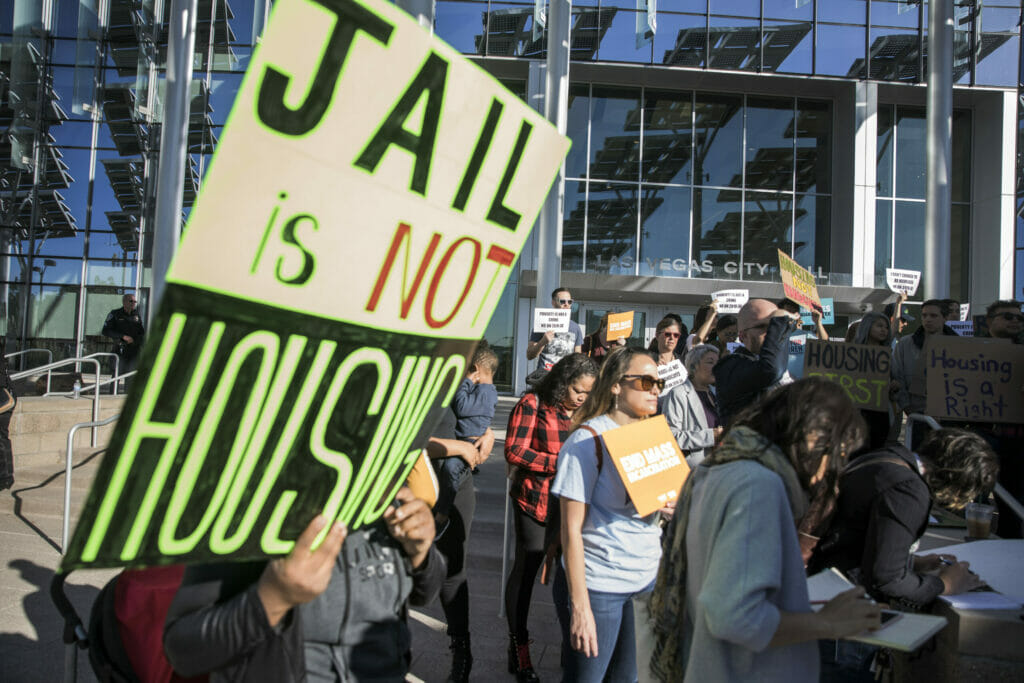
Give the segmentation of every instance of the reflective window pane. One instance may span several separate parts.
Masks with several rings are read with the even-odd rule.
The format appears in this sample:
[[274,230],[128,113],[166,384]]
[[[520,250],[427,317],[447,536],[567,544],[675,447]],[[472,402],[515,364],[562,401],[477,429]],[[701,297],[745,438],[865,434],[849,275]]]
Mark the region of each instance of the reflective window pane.
[[792,205],[793,195],[789,194],[745,191],[743,230],[743,269],[742,279],[755,280],[769,280],[773,272],[777,271],[778,257],[776,251],[780,249],[787,254],[791,253]]
[[689,275],[689,245],[690,189],[643,185],[641,191],[641,230],[640,259],[638,274],[642,276],[685,277]]
[[760,4],[760,0],[709,0],[709,11],[714,14],[739,15],[739,16],[756,17],[760,16],[761,11]]
[[888,26],[910,28],[916,30],[919,25],[919,3],[904,0],[871,0],[871,23],[876,26]]
[[[607,29],[601,31],[601,35],[597,58],[602,61],[631,62],[649,64],[652,59],[652,46],[650,42],[646,42],[639,47],[636,46],[636,30],[637,12],[618,10],[613,16]],[[646,13],[641,13],[642,21],[646,22]]]
[[909,82],[921,81],[921,71],[922,39],[916,31],[885,28],[871,28],[870,62],[870,79]]
[[486,38],[482,35],[474,38],[475,53],[486,47],[486,54],[496,56],[518,56],[536,58],[544,58],[546,35],[542,34],[537,40],[533,39],[533,7],[496,2],[492,2],[486,16]]
[[794,121],[794,103],[793,99],[748,97],[746,110],[747,124],[745,163],[745,187],[756,189],[789,190],[793,189],[794,147],[793,135]]
[[865,26],[844,26],[819,24],[817,28],[815,73],[822,75],[845,76],[856,78],[862,77],[864,70],[865,46]]
[[1017,79],[1016,68],[1020,53],[1020,40],[1018,36],[1005,34],[997,34],[983,33],[981,37],[981,48],[976,71],[976,85],[1015,86]]
[[756,71],[760,68],[761,36],[760,22],[756,19],[749,19],[711,16],[709,22],[709,67],[719,69]]
[[925,199],[927,166],[926,161],[926,122],[925,113],[922,109],[907,107],[897,107],[895,192],[897,197]]
[[662,64],[689,67],[700,67],[705,65],[707,52],[707,40],[706,19],[705,15],[688,15],[658,12],[658,30],[654,39],[653,62]]
[[568,99],[567,126],[567,135],[573,142],[566,159],[566,177],[586,177],[588,154],[587,150],[589,109],[590,105],[589,86],[585,84],[571,86]]
[[823,21],[865,25],[867,18],[867,0],[817,0],[818,21]]
[[636,181],[639,181],[640,109],[640,89],[620,89],[595,86],[593,90],[591,113],[591,131],[590,178]]
[[895,205],[893,263],[894,268],[924,271],[925,213],[925,203],[902,201],[896,200]]
[[797,107],[798,113],[796,123],[796,160],[795,189],[799,192],[815,192],[826,193],[831,192],[831,149],[832,111],[831,105],[828,101],[798,100]]
[[813,25],[809,22],[799,23],[774,21],[765,19],[762,42],[762,70],[766,71],[808,74],[812,73],[812,47]]
[[634,275],[636,266],[636,242],[638,222],[638,186],[607,183],[590,183],[588,197],[587,216],[586,271],[591,272],[628,275]]
[[815,273],[830,271],[830,215],[831,201],[829,197],[819,196],[797,195],[794,212],[793,245],[792,257],[801,265]]
[[445,0],[441,0],[436,4],[435,21],[435,34],[460,52],[470,54],[485,54],[485,47],[483,30],[487,13],[487,3],[452,2]]
[[953,110],[952,133],[951,186],[952,202],[970,202],[971,194],[970,188],[972,167],[971,166],[972,118],[970,110]]
[[718,95],[697,93],[695,109],[694,154],[695,184],[739,187],[742,183],[742,143],[743,125],[742,96]]
[[875,262],[874,266],[875,276],[874,286],[878,288],[887,288],[885,269],[893,267],[892,262],[892,221],[893,201],[878,199],[876,203],[875,248]]
[[693,113],[692,94],[688,92],[662,92],[647,89],[645,93],[644,112],[643,164],[643,180],[660,183],[690,183],[692,166],[692,117]]
[[876,193],[880,196],[889,197],[893,196],[893,162],[895,138],[895,132],[893,124],[894,109],[893,105],[879,105],[877,111],[876,156],[877,160],[876,179],[877,184]]
[[583,252],[585,233],[586,205],[586,183],[567,181],[565,185],[562,244],[562,270],[569,272],[583,272]]
[[722,279],[739,279],[739,269],[742,214],[740,190],[722,190],[695,188],[693,194],[692,243],[691,258],[699,263],[700,269],[691,268],[691,277],[698,277]]
[[784,19],[796,19],[809,21],[813,19],[814,5],[814,0],[764,0],[763,5],[763,10],[765,18]]

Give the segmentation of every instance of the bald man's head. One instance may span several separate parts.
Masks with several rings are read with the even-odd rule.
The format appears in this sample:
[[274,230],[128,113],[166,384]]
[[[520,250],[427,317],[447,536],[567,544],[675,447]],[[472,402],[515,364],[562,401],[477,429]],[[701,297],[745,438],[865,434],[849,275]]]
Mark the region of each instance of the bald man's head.
[[769,319],[778,309],[775,303],[765,299],[750,299],[740,310],[738,316],[738,337],[745,347],[753,353],[759,353],[766,333]]

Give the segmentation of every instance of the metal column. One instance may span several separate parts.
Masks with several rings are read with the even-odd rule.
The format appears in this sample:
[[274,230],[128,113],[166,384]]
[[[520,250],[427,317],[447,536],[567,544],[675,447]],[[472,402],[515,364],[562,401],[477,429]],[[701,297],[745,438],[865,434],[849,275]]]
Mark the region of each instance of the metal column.
[[952,122],[953,0],[932,0],[929,5],[927,60],[928,66],[927,99],[927,169],[925,249],[923,280],[925,298],[948,298],[950,290],[951,248],[951,146]]
[[[555,125],[560,134],[566,134],[567,125],[569,54],[571,23],[571,0],[551,0],[547,21],[548,38],[546,63],[544,113],[547,120]],[[536,299],[539,305],[546,306],[549,293],[559,285],[561,272],[562,210],[564,198],[565,169],[564,162],[543,206],[537,231],[538,254],[537,267],[537,290]]]
[[419,24],[432,32],[435,13],[435,0],[395,0],[395,4],[404,10],[418,21]]
[[166,282],[166,275],[180,238],[183,188],[187,151],[192,69],[195,40],[197,0],[171,0],[168,46],[166,99],[163,124],[161,129],[153,255],[153,288],[149,308],[150,324],[160,302]]

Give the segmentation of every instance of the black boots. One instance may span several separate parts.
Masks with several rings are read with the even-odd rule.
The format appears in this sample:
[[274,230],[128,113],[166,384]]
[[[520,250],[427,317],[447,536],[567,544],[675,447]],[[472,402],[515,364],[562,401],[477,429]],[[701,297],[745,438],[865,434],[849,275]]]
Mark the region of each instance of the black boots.
[[529,637],[518,638],[510,633],[508,652],[508,671],[515,674],[517,683],[539,683],[539,679],[532,665],[529,649]]
[[450,649],[452,652],[452,663],[451,672],[446,683],[468,683],[473,661],[470,645],[470,637],[468,633],[460,635],[450,635],[451,640]]

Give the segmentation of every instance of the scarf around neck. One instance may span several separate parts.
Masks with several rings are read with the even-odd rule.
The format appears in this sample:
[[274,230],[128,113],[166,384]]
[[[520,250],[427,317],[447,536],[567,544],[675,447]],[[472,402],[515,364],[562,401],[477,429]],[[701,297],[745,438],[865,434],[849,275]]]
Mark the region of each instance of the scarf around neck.
[[[683,680],[685,671],[683,625],[685,614],[687,561],[686,554],[686,531],[696,476],[694,471],[684,484],[672,519],[666,528],[663,540],[663,554],[654,589],[649,602],[649,614],[653,621],[655,639],[650,668],[655,677],[665,683],[676,683]],[[774,472],[782,479],[795,523],[799,523],[808,510],[808,498],[800,483],[796,472],[783,452],[761,434],[746,426],[739,426],[729,430],[722,442],[698,467],[711,467],[741,460],[752,460]]]

